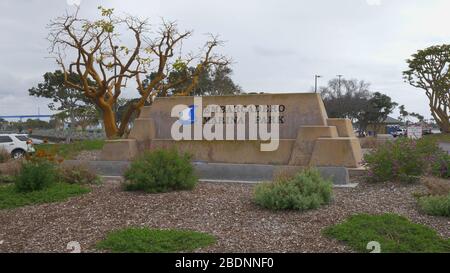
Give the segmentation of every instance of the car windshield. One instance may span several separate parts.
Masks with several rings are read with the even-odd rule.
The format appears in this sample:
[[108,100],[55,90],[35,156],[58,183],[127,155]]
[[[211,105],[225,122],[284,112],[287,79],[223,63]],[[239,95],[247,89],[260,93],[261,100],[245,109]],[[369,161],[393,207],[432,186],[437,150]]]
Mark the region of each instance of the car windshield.
[[30,139],[26,136],[22,135],[16,135],[15,137],[21,141],[25,142],[29,140]]

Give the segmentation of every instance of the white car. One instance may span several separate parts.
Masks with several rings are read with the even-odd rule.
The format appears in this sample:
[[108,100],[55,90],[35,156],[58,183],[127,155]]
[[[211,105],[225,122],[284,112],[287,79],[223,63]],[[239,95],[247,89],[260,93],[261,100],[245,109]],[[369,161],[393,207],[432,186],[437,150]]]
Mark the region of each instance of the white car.
[[394,138],[399,137],[406,136],[407,134],[407,130],[405,129],[397,129],[397,130],[391,133],[391,134]]
[[25,154],[30,153],[34,153],[35,151],[34,146],[33,148],[32,140],[27,137],[29,136],[22,134],[0,134],[0,149],[4,149],[9,153],[10,153],[12,158],[17,159],[23,157]]

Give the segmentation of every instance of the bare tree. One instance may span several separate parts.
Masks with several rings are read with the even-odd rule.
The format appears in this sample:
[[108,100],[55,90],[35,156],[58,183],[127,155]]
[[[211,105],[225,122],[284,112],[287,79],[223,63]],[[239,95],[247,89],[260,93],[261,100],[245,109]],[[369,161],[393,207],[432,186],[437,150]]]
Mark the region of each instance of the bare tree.
[[360,112],[367,104],[371,96],[370,90],[370,84],[362,80],[360,81],[353,79],[349,80],[345,79],[340,80],[338,79],[333,79],[328,82],[328,86],[319,88],[329,116],[335,118],[348,118],[355,122],[358,118]]
[[409,69],[403,72],[405,80],[411,85],[424,90],[429,100],[429,104],[432,115],[436,122],[444,133],[450,133],[450,45],[442,45],[440,46],[433,46],[419,51],[415,54],[407,62]]
[[[123,18],[114,15],[113,10],[99,7],[101,18],[97,20],[82,19],[78,17],[78,10],[73,14],[67,14],[52,21],[49,26],[50,33],[51,51],[66,76],[65,83],[68,87],[79,90],[101,110],[107,138],[122,137],[127,133],[130,120],[134,113],[138,115],[145,102],[158,93],[189,81],[190,83],[180,95],[188,95],[198,82],[198,77],[204,69],[214,65],[220,66],[229,64],[230,60],[220,55],[214,54],[213,50],[222,43],[213,35],[198,55],[189,54],[181,55],[182,43],[192,35],[192,31],[179,31],[176,23],[163,21],[158,31],[151,32],[148,20],[142,20],[136,17],[130,16]],[[134,79],[138,85],[139,97],[123,114],[119,126],[115,119],[115,106],[128,79]],[[165,84],[165,77],[173,70],[186,70],[185,76],[169,85]],[[155,76],[149,83],[144,86],[139,76],[149,74],[152,70]],[[134,44],[127,46],[122,43],[122,38],[127,34],[133,36]],[[72,73],[78,74],[81,80],[81,84],[73,83],[68,76]],[[188,72],[187,67],[193,65],[196,69]],[[89,84],[90,79],[95,85]],[[181,53],[176,57],[176,51]]]

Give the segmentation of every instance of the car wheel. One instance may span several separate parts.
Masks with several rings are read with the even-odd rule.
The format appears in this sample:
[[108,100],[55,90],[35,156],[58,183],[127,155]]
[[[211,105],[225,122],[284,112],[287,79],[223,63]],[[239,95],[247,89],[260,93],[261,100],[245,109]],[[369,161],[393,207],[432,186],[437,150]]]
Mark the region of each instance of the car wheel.
[[26,153],[24,152],[26,151],[20,150],[14,150],[11,154],[12,158],[15,159],[19,159],[24,157]]

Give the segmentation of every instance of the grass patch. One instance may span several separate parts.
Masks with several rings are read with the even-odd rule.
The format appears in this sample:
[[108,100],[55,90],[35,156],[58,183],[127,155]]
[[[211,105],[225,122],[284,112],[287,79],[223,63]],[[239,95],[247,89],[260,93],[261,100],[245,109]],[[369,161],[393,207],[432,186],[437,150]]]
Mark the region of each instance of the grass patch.
[[357,251],[362,252],[370,252],[366,248],[367,244],[372,241],[378,241],[381,245],[381,252],[386,253],[446,253],[450,252],[450,240],[446,240],[442,238],[432,229],[423,225],[413,223],[404,217],[393,214],[373,215],[362,214],[353,216],[343,223],[326,228],[323,232],[326,236],[331,237],[346,243]]
[[8,209],[30,205],[63,201],[67,200],[68,198],[90,192],[89,188],[78,185],[72,185],[64,183],[55,183],[47,188],[37,191],[22,193],[16,191],[14,184],[0,186],[0,209]]
[[114,231],[108,234],[105,239],[97,244],[97,248],[101,250],[105,250],[113,252],[126,253],[170,253],[187,251],[188,252],[203,247],[211,245],[215,243],[215,238],[211,235],[204,233],[190,231],[176,230],[163,230],[144,228],[127,228],[120,230]]
[[4,175],[0,174],[0,184],[6,184],[13,183],[14,181],[14,177],[9,175]]
[[82,151],[87,151],[100,150],[103,148],[105,141],[103,140],[85,140],[83,141],[77,141],[69,144],[65,143],[51,144],[40,144],[35,146],[38,151],[40,150],[50,154],[55,154],[62,157],[66,159],[71,159],[78,155]]
[[424,138],[426,138],[431,139],[438,142],[445,142],[450,143],[450,134],[439,133],[441,134],[437,134],[425,135]]

